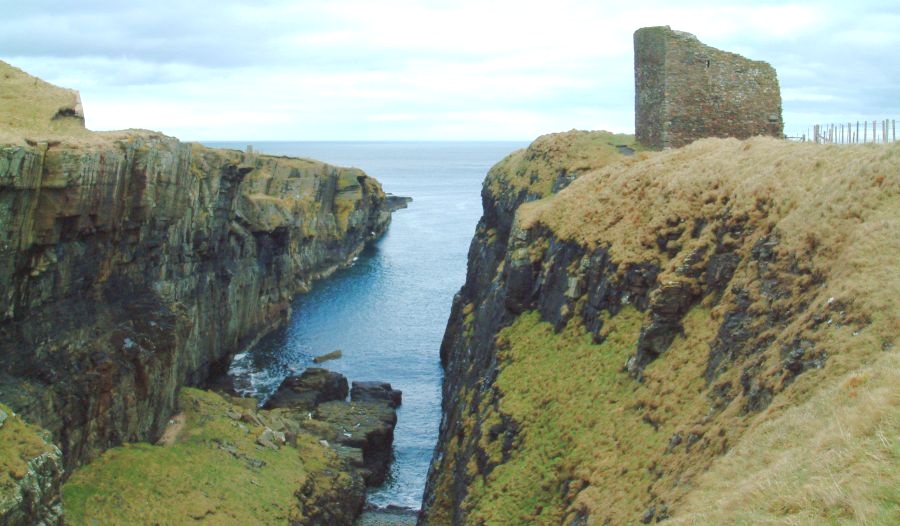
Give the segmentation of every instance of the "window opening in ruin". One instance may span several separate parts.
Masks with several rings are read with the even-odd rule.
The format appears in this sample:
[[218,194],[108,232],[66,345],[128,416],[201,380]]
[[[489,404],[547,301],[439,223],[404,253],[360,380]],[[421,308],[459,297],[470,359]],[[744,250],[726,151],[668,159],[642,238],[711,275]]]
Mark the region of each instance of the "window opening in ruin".
[[708,69],[710,66],[710,60],[707,60],[706,63],[706,68]]

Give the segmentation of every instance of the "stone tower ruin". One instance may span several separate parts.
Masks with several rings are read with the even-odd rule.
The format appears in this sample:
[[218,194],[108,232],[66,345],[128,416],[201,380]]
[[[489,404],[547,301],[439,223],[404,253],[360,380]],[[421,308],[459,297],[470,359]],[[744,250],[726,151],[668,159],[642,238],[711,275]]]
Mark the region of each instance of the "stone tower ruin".
[[783,126],[780,90],[774,68],[766,62],[749,60],[741,56],[704,45],[692,34],[673,30],[668,26],[641,28],[634,33],[635,69],[635,127],[637,141],[652,149],[677,148],[704,137],[734,137],[742,139],[759,135],[783,136]]

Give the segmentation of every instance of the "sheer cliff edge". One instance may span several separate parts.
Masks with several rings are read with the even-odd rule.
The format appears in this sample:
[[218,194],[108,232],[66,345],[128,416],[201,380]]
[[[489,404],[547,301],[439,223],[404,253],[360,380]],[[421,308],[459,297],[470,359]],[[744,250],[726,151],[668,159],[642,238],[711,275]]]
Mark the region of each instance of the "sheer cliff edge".
[[148,131],[92,132],[84,128],[84,116],[77,92],[55,87],[0,61],[0,377],[0,400],[26,421],[49,431],[48,442],[58,444],[66,471],[92,460],[106,449],[131,441],[156,441],[176,408],[179,387],[203,385],[212,375],[224,371],[233,355],[288,318],[292,296],[347,263],[387,229],[392,212],[379,183],[358,169],[335,167],[315,161],[209,148]]

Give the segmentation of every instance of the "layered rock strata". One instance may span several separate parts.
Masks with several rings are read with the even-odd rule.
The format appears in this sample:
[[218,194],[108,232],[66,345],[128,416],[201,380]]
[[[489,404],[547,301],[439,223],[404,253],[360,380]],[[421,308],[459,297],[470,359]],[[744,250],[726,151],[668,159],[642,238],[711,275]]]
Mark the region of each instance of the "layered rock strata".
[[145,131],[95,133],[84,130],[81,115],[46,105],[77,103],[71,92],[51,86],[1,63],[5,94],[0,104],[0,116],[7,124],[0,147],[0,399],[30,422],[48,430],[62,451],[66,469],[90,461],[107,448],[131,441],[157,440],[176,405],[177,391],[183,385],[200,385],[227,368],[230,358],[289,317],[291,297],[350,261],[388,226],[391,215],[379,183],[358,169],[340,168],[313,161],[210,148]]

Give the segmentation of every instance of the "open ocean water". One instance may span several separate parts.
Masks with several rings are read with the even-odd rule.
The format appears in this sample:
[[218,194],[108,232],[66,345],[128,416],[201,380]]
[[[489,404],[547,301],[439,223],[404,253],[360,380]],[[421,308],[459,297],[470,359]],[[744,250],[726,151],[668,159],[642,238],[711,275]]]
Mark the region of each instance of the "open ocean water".
[[354,265],[315,285],[311,292],[295,298],[292,320],[282,329],[267,336],[253,350],[236,356],[230,371],[237,383],[262,400],[270,396],[285,377],[311,365],[314,357],[340,348],[344,357],[321,365],[346,375],[350,381],[382,380],[403,391],[403,403],[399,410],[394,445],[395,459],[387,483],[369,491],[369,502],[379,506],[394,505],[418,509],[440,421],[442,371],[439,359],[439,349],[454,293],[464,284],[468,247],[481,212],[480,187],[489,168],[511,152],[528,144],[513,142],[205,142],[208,146],[243,149],[250,143],[258,153],[310,158],[336,165],[358,167],[381,182],[386,192],[414,198],[407,209],[396,211],[386,235],[358,258]]

